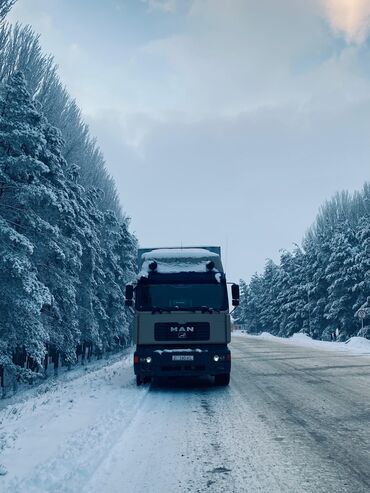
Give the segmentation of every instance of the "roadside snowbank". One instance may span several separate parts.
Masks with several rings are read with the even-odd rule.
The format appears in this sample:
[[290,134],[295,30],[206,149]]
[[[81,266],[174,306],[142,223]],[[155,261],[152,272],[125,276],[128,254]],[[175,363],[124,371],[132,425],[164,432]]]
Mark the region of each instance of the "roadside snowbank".
[[80,375],[65,374],[65,378],[54,379],[6,402],[7,406],[0,411],[0,462],[4,475],[0,477],[0,493],[20,493],[25,490],[29,493],[53,492],[74,493],[82,490],[84,484],[103,460],[112,446],[119,438],[136,412],[141,400],[146,395],[146,391],[138,391],[134,381],[132,369],[132,350],[117,361],[115,356],[102,367],[93,369],[88,368]]
[[83,365],[79,362],[72,366],[69,370],[67,366],[61,366],[56,375],[50,364],[47,373],[47,379],[40,378],[31,385],[26,383],[19,383],[15,392],[9,389],[3,399],[0,399],[0,411],[9,405],[24,401],[33,395],[43,393],[45,388],[55,387],[60,382],[68,382],[79,378],[85,375],[111,365],[115,362],[120,361],[128,355],[132,355],[133,350],[131,345],[121,351],[113,353],[105,353],[101,359],[91,359],[91,361],[86,360]]
[[289,338],[281,338],[265,332],[259,335],[253,335],[240,331],[234,331],[233,336],[245,336],[268,340],[273,340],[282,344],[308,347],[312,347],[323,350],[332,351],[337,351],[361,355],[370,355],[370,340],[360,337],[353,337],[345,342],[326,341],[314,340],[302,333],[298,333]]

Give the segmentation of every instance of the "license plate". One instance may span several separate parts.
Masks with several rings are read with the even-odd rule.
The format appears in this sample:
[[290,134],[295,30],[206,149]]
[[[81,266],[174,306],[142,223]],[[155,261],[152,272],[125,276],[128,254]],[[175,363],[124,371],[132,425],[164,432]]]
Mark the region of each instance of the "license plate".
[[194,356],[192,355],[172,355],[172,361],[194,361]]

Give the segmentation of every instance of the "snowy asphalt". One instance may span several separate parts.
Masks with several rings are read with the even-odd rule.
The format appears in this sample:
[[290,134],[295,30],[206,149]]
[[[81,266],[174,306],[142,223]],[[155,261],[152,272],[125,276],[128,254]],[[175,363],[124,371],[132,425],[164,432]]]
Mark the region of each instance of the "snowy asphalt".
[[233,359],[231,385],[226,388],[214,387],[211,380],[162,382],[136,388],[132,373],[130,356],[109,366],[88,372],[78,378],[37,389],[23,401],[9,404],[0,414],[0,461],[8,469],[8,475],[0,477],[0,492],[116,493],[229,492],[352,492],[370,492],[370,358],[307,347],[301,347],[253,337],[234,337],[232,344]]

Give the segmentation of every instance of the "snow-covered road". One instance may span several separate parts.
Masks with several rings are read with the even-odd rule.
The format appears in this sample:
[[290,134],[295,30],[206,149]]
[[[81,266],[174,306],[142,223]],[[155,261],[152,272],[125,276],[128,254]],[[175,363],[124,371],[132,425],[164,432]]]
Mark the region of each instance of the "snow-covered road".
[[136,388],[133,377],[130,354],[120,361],[74,378],[46,383],[28,393],[27,398],[12,402],[0,412],[0,462],[6,466],[8,474],[0,477],[0,492],[114,493],[149,492],[155,493],[190,492],[370,492],[370,358],[307,347],[301,347],[253,337],[234,337],[232,345],[233,355],[232,381],[229,388],[214,387],[209,380],[161,383]]

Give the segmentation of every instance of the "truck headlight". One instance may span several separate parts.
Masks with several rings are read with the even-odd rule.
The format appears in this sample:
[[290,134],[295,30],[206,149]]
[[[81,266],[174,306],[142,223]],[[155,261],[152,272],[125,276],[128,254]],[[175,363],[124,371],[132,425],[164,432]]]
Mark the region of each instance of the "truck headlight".
[[146,358],[146,363],[150,364],[152,360],[153,359],[149,356],[147,357]]
[[219,361],[220,357],[218,355],[214,355],[213,358],[214,361],[217,362]]

